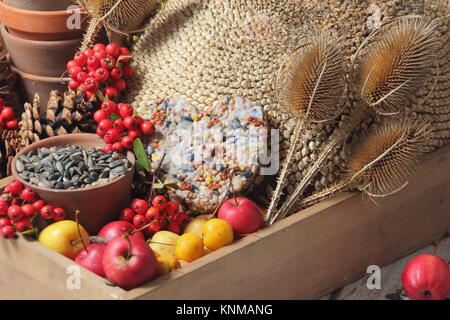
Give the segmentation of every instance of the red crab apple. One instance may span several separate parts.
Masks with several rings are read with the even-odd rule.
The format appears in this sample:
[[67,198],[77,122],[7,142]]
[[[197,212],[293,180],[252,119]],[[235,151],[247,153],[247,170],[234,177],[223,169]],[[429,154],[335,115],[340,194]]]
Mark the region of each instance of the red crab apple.
[[264,222],[263,214],[260,208],[254,202],[249,199],[242,197],[236,197],[228,200],[223,203],[219,210],[218,214],[218,218],[224,220],[228,221],[232,226],[234,231],[239,235],[244,235],[253,233],[259,230],[263,226]]
[[412,300],[443,300],[450,291],[450,268],[444,260],[437,256],[428,254],[424,254],[416,257],[409,262],[405,268],[402,275],[402,283],[408,297]]
[[103,258],[103,266],[107,278],[125,290],[130,290],[148,282],[156,276],[158,268],[158,262],[153,252],[149,247],[146,241],[136,236],[129,236],[128,239],[124,237],[119,237],[109,242],[106,247]]
[[79,253],[75,259],[76,263],[93,272],[102,277],[105,277],[105,274],[103,266],[103,257],[106,246],[106,244],[90,244],[87,248]]
[[[126,233],[130,233],[135,230],[136,230],[136,227],[132,224],[126,221],[115,221],[106,225],[102,228],[98,234],[99,237],[104,238],[110,241],[118,237],[122,236]],[[140,238],[144,241],[144,237],[141,232],[137,232],[136,234],[135,232],[135,237]]]

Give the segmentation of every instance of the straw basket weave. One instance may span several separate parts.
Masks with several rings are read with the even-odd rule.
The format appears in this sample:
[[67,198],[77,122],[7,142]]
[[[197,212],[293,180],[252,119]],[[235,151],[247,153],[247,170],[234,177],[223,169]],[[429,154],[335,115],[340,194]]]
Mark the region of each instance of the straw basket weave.
[[[450,52],[448,3],[440,1],[395,0],[383,1],[313,0],[309,1],[281,0],[168,0],[163,8],[149,24],[134,46],[135,57],[134,64],[137,70],[137,77],[131,85],[130,99],[136,108],[144,108],[152,101],[170,97],[184,97],[200,108],[217,104],[228,96],[243,96],[264,107],[272,127],[280,129],[282,159],[289,147],[294,122],[280,112],[275,90],[275,79],[281,64],[288,54],[302,43],[306,42],[309,36],[318,32],[326,32],[341,38],[346,50],[345,54],[349,62],[363,41],[371,32],[371,27],[393,18],[411,14],[422,15],[428,20],[436,19],[436,34],[440,40],[440,47],[437,54],[440,69],[432,72],[439,75],[427,77],[421,89],[410,100],[407,110],[411,116],[426,119],[432,122],[433,133],[428,142],[429,151],[442,146],[450,141]],[[302,137],[296,151],[294,163],[289,170],[287,192],[291,193],[317,155],[320,147],[331,133],[348,119],[344,108],[344,114],[332,123],[312,125]],[[336,150],[313,183],[309,192],[320,190],[334,182],[345,168],[346,160],[343,150]],[[344,102],[348,109],[352,104],[352,98],[346,98]]]

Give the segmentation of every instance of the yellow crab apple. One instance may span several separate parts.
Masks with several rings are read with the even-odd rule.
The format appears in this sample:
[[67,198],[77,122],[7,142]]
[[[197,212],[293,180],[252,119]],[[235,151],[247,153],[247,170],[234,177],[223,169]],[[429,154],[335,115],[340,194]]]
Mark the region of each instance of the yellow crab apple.
[[152,250],[161,256],[175,256],[175,249],[176,245],[179,235],[169,231],[165,231],[160,231],[154,234],[151,240],[149,245]]
[[[68,220],[64,220],[52,224],[43,229],[39,235],[38,240],[40,243],[53,250],[71,259],[75,259],[79,252],[84,249],[83,242],[86,247],[90,244],[89,235],[85,229],[74,221]],[[79,227],[80,234],[79,235],[78,228]],[[79,238],[81,233],[81,239]]]
[[202,238],[203,238],[202,229],[205,223],[210,219],[210,215],[207,214],[198,216],[188,223],[188,224],[185,228],[184,233],[190,233],[195,234]]

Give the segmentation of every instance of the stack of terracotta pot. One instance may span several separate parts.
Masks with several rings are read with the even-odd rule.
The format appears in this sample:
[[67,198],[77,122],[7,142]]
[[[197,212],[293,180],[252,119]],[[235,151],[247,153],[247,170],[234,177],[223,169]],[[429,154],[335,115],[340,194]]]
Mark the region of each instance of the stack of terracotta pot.
[[75,17],[81,11],[68,8],[73,4],[73,0],[0,0],[0,9],[1,33],[9,53],[9,57],[13,70],[19,74],[21,92],[24,101],[32,101],[34,94],[38,93],[43,101],[47,100],[51,90],[59,90],[64,91],[67,87],[65,69],[66,62],[71,60],[81,43],[83,28],[76,25],[76,21],[84,21],[83,17]]

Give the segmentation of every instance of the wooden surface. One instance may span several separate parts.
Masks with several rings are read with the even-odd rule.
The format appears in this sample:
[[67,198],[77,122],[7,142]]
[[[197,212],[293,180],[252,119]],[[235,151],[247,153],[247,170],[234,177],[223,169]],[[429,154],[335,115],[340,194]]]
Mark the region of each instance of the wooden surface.
[[401,290],[402,286],[401,279],[402,273],[407,263],[420,254],[435,254],[447,261],[450,261],[450,238],[448,237],[436,244],[430,245],[420,249],[417,251],[386,266],[381,269],[381,289],[368,289],[367,285],[368,275],[365,276],[345,287],[327,295],[321,298],[323,300],[387,300],[386,295],[396,293],[397,290]]
[[36,241],[29,241],[22,237],[13,241],[0,239],[0,299],[115,299],[125,292],[119,288],[108,287],[104,284],[102,279],[86,269],[82,269],[81,276],[80,289],[69,289],[66,284],[70,274],[67,273],[67,268],[75,264],[73,261],[57,253],[46,248]]
[[125,299],[196,299],[200,298],[217,299],[225,298],[240,299],[297,299],[318,298],[361,277],[369,265],[384,266],[442,237],[450,228],[450,180],[447,174],[450,170],[450,147],[431,155],[423,164],[419,173],[412,178],[408,187],[395,195],[384,199],[379,199],[377,204],[359,195],[342,195],[333,200],[327,201],[281,221],[269,228],[209,255],[182,269],[179,273],[170,275],[170,281],[158,280],[125,294]]
[[21,238],[16,241],[0,239],[0,297],[10,299],[18,298],[61,299],[282,299],[304,299],[319,298],[364,276],[368,265],[384,266],[441,238],[450,228],[450,177],[450,146],[428,157],[419,173],[412,178],[408,187],[392,197],[377,200],[376,204],[360,194],[345,194],[319,204],[281,221],[269,228],[235,242],[192,263],[175,272],[128,292],[105,285],[102,279],[83,269],[81,290],[69,290],[66,286],[67,275],[66,270],[74,262],[34,242],[29,242]]

